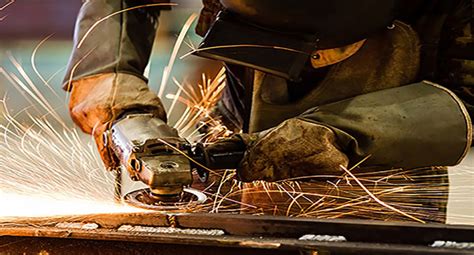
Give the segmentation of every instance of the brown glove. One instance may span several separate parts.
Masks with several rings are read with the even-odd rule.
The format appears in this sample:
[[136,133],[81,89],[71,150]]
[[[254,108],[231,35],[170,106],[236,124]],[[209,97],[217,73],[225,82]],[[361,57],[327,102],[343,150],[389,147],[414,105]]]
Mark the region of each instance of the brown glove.
[[98,149],[105,166],[109,170],[114,169],[119,166],[119,162],[110,148],[106,146],[103,133],[108,130],[115,119],[125,112],[131,110],[137,110],[151,113],[160,118],[166,121],[166,115],[160,100],[154,93],[150,91],[145,81],[133,75],[120,73],[108,73],[91,76],[72,82],[72,86],[71,97],[69,103],[69,108],[72,119],[83,131],[94,136]]
[[248,182],[257,180],[272,181],[282,180],[295,177],[321,175],[329,175],[340,174],[340,165],[347,167],[349,162],[347,156],[339,150],[335,142],[336,138],[332,130],[325,126],[309,122],[297,118],[287,120],[275,128],[252,135],[238,134],[247,145],[247,150],[238,171],[239,178],[244,182]]

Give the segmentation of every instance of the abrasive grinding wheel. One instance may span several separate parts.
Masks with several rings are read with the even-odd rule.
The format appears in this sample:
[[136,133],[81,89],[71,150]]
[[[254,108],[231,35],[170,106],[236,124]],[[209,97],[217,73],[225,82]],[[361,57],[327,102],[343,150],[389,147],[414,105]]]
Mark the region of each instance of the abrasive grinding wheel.
[[178,196],[159,196],[155,195],[148,189],[142,189],[131,192],[125,195],[123,199],[126,204],[139,208],[151,210],[171,212],[169,211],[189,211],[194,209],[203,204],[207,200],[207,196],[203,193],[195,189],[189,188],[184,188],[184,192]]

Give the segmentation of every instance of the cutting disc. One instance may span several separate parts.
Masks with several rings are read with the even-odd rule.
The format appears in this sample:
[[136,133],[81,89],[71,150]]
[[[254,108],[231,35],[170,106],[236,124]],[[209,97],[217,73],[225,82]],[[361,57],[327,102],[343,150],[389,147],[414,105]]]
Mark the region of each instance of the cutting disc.
[[200,205],[202,205],[207,200],[207,196],[203,193],[195,189],[189,188],[184,188],[184,192],[180,195],[171,197],[163,196],[157,196],[151,193],[150,189],[142,189],[131,192],[124,196],[124,201],[128,204],[135,207],[152,210],[163,211],[169,212],[170,211],[188,211],[194,209]]

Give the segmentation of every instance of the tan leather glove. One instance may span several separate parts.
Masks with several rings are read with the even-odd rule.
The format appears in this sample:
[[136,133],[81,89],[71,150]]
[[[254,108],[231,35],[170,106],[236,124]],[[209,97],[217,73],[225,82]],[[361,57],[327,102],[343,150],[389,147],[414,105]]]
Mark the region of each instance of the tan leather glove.
[[271,181],[277,181],[295,177],[321,175],[328,175],[341,174],[340,165],[347,167],[349,162],[347,156],[337,147],[335,134],[332,130],[325,126],[295,118],[287,120],[278,126],[274,128],[253,135],[239,134],[239,135],[247,146],[247,150],[240,166],[238,173],[240,180],[247,182],[258,180]]
[[119,166],[119,162],[110,148],[106,146],[103,134],[109,129],[114,120],[126,111],[135,110],[150,113],[166,121],[166,115],[160,100],[155,93],[150,91],[145,81],[133,75],[121,73],[108,73],[91,76],[72,82],[72,86],[71,97],[69,103],[69,108],[72,119],[83,131],[94,136],[99,152],[105,166],[109,170],[114,169]]

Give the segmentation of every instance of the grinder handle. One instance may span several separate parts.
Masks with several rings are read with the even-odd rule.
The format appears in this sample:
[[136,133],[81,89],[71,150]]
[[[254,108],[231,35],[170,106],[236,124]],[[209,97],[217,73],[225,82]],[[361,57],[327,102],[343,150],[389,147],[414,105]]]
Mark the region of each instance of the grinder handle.
[[[244,156],[246,149],[246,147],[244,143],[234,139],[229,139],[217,143],[205,146],[204,144],[200,143],[197,144],[194,150],[193,159],[198,162],[202,165],[209,169],[213,170],[230,169],[237,169]],[[208,170],[197,164],[193,164],[193,168],[197,169],[202,181],[207,180]]]

